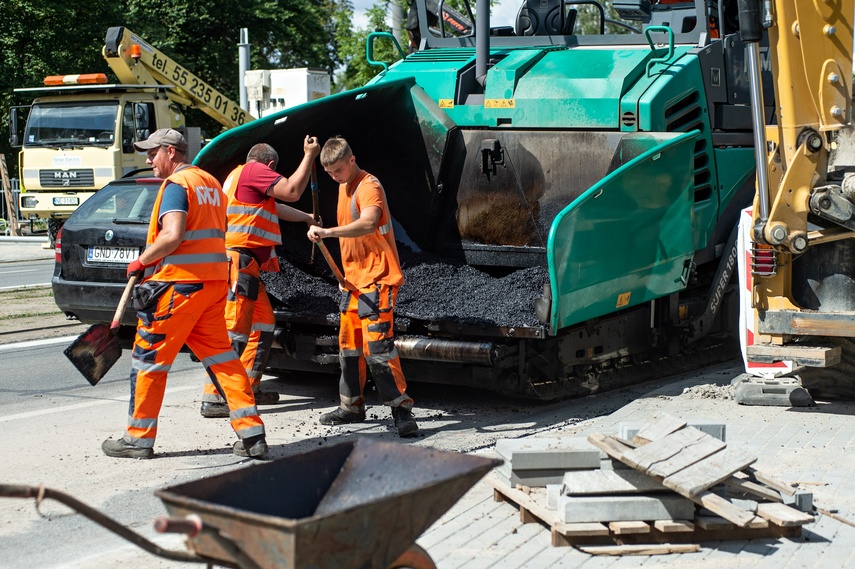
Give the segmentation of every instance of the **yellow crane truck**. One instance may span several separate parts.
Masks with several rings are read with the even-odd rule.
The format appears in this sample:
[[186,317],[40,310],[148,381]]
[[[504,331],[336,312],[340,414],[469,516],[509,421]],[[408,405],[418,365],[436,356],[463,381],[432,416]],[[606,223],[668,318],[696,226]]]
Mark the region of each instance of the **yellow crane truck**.
[[106,73],[46,77],[44,87],[16,89],[17,93],[33,93],[37,95],[30,106],[22,140],[18,135],[18,108],[13,108],[10,115],[13,146],[22,146],[18,160],[21,192],[19,200],[20,213],[30,219],[47,219],[51,243],[65,219],[84,201],[108,182],[134,170],[146,167],[145,155],[134,150],[133,143],[146,138],[156,129],[170,127],[185,131],[192,152],[202,145],[198,129],[185,129],[184,108],[198,108],[228,128],[250,122],[254,118],[233,101],[126,28],[110,27],[101,53],[120,82],[108,85]]

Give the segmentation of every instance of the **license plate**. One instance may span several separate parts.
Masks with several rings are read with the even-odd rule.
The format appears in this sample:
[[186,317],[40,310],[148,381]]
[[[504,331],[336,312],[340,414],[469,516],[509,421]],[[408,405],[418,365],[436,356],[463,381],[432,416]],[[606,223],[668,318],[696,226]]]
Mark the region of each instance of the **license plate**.
[[79,197],[54,197],[53,200],[53,205],[79,205]]
[[118,247],[90,246],[88,249],[87,260],[91,262],[99,262],[127,264],[138,258],[140,253],[138,248],[134,247]]

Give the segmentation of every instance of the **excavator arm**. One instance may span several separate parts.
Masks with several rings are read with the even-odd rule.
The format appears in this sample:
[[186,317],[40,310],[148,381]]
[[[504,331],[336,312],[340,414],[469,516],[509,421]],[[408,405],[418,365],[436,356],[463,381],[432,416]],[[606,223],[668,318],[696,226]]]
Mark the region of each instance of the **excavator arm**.
[[189,108],[198,108],[228,128],[244,124],[255,118],[233,101],[139,37],[125,27],[110,27],[107,33],[102,53],[105,59],[121,83],[158,86],[164,88],[173,102]]
[[855,248],[855,179],[848,176],[855,171],[855,153],[840,153],[841,148],[851,148],[854,139],[852,122],[853,22],[855,18],[855,0],[739,0],[740,33],[747,46],[746,62],[751,80],[752,106],[763,109],[759,79],[761,62],[757,46],[764,31],[768,34],[771,69],[775,84],[776,124],[764,126],[762,116],[754,112],[755,142],[757,161],[757,193],[753,207],[749,257],[751,261],[751,306],[754,324],[754,345],[747,348],[747,361],[768,362],[776,359],[793,361],[800,366],[829,367],[840,361],[840,348],[826,348],[828,337],[855,337]]

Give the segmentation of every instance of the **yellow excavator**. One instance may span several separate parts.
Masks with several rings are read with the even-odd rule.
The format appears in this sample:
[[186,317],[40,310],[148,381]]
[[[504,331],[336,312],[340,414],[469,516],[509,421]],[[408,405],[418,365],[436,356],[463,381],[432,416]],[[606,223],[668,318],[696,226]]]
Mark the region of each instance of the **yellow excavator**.
[[[740,273],[743,355],[749,378],[743,378],[747,403],[772,404],[762,398],[762,392],[783,394],[782,404],[797,391],[806,389],[813,398],[855,398],[855,186],[855,137],[852,122],[853,38],[854,0],[737,0],[741,38],[747,44],[746,55],[752,102],[757,169],[757,193],[752,207],[742,213]],[[761,72],[763,63],[760,44],[768,36],[769,61],[774,82],[775,114],[770,125],[764,120]]]

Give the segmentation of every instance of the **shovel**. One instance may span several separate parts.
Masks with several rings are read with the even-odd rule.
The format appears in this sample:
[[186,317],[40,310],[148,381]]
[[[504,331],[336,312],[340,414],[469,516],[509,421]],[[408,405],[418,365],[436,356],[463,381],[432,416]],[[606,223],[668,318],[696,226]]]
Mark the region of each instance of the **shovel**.
[[138,278],[138,274],[133,274],[128,281],[112,321],[110,325],[99,323],[91,326],[63,351],[75,367],[79,370],[92,386],[96,385],[121,356],[122,350],[118,343],[117,335],[120,327],[122,317]]

